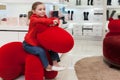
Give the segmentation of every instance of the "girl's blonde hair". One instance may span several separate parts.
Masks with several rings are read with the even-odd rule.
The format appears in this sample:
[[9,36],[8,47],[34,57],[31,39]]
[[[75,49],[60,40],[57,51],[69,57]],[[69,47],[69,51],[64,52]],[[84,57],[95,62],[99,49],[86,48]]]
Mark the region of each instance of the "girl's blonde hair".
[[31,12],[30,10],[28,13],[28,19],[30,19],[30,17],[33,13],[32,10],[35,10],[39,4],[40,5],[44,3],[41,2],[34,2],[32,6]]

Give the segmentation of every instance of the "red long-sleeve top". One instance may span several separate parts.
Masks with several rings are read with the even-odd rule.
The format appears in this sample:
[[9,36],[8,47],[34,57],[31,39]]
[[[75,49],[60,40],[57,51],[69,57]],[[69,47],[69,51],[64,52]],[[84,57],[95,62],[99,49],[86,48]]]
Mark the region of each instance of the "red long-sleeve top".
[[25,36],[25,38],[24,38],[27,43],[33,46],[38,46],[37,38],[37,34],[42,32],[46,30],[46,29],[50,27],[51,24],[53,24],[53,20],[49,18],[45,17],[47,16],[41,17],[37,16],[36,14],[32,14],[30,18],[30,20],[28,32]]

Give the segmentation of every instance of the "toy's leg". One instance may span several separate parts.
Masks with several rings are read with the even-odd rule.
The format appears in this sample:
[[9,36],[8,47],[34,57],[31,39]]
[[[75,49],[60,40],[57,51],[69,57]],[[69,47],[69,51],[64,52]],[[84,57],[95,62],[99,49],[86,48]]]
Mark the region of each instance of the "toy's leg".
[[47,71],[43,72],[45,73],[45,78],[48,79],[53,79],[57,76],[58,72],[56,71]]
[[[44,69],[44,75],[46,79],[53,79],[57,76],[58,72],[59,71],[45,71]],[[47,57],[49,61],[50,65],[53,65],[52,60],[49,54],[50,53],[47,53]]]
[[6,80],[14,80],[15,79],[21,75],[22,75],[23,68],[20,66],[16,66],[15,64],[16,67],[13,68],[14,65],[10,66],[8,64],[7,66],[3,65],[5,66],[0,66],[0,80],[3,80],[1,79]]
[[38,57],[33,55],[28,55],[27,60],[26,58],[25,69],[25,80],[44,80],[44,69],[42,64]]

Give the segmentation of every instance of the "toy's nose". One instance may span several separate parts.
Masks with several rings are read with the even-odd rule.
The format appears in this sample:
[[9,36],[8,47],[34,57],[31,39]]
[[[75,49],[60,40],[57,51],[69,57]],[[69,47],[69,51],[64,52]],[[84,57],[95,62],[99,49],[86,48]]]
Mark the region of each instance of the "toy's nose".
[[38,34],[37,37],[39,44],[43,46],[45,48],[49,50],[51,50],[55,52],[64,53],[68,52],[69,51],[73,48],[74,42],[73,38],[68,32],[63,29],[59,27],[52,27],[48,29],[42,33]]

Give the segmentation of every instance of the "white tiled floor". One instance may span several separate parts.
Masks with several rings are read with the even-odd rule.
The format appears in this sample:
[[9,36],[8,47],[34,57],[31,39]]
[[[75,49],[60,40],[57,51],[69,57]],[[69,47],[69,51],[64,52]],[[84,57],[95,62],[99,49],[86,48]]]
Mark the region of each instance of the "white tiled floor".
[[[77,61],[85,57],[94,56],[98,56],[102,55],[102,41],[98,41],[84,40],[75,40],[75,44],[72,50],[66,54],[65,54],[61,56],[61,60],[60,64],[66,67],[67,69],[63,71],[60,71],[58,75],[55,80],[78,80],[74,70],[74,65],[76,62]],[[23,76],[18,79],[16,80],[24,80],[24,76]]]

